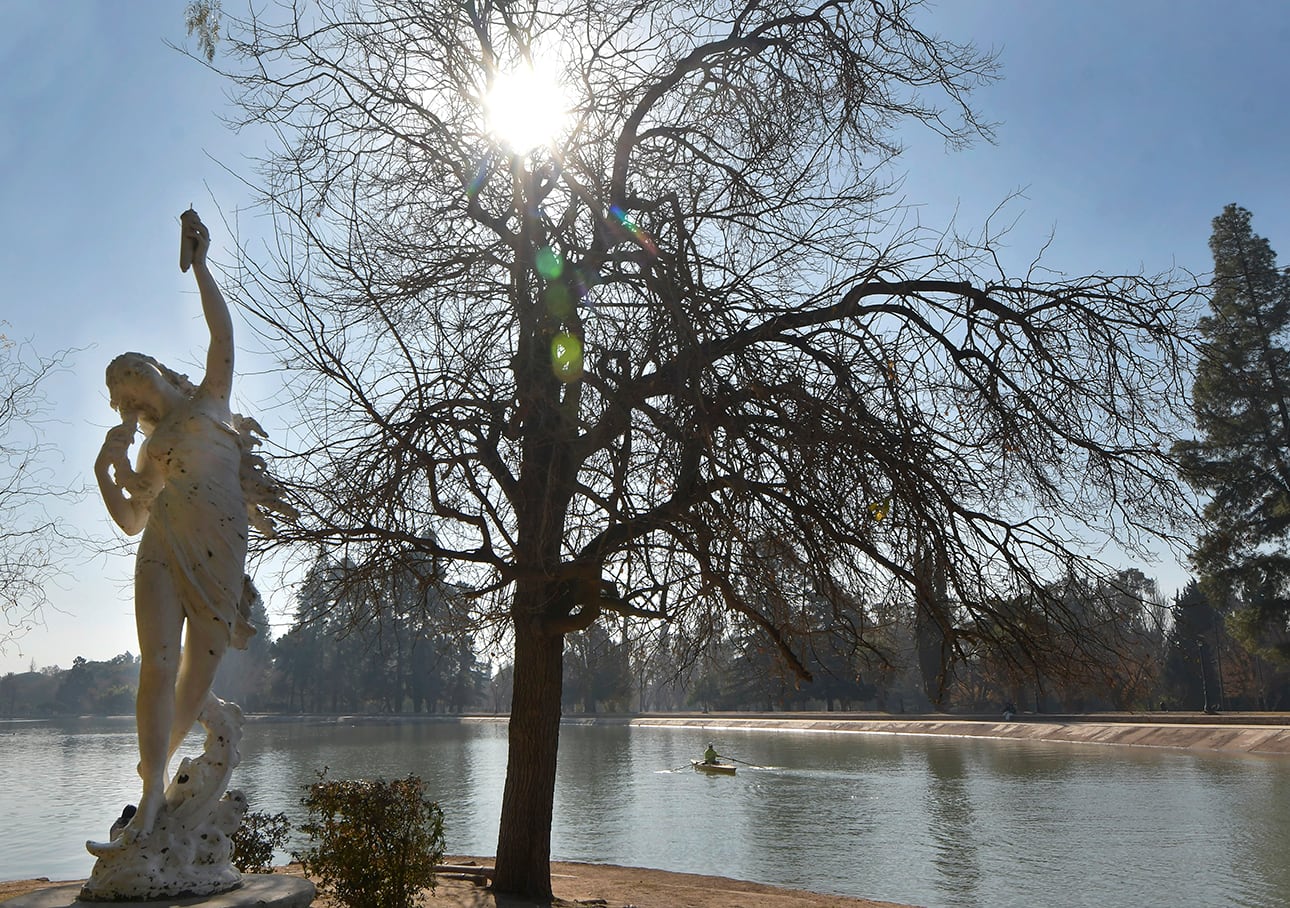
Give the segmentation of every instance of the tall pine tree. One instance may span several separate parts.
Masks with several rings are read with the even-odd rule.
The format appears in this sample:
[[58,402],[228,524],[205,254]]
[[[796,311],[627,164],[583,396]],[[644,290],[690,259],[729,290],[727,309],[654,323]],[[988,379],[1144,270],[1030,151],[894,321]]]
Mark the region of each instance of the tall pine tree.
[[1204,512],[1208,524],[1193,554],[1193,563],[1210,591],[1234,596],[1233,630],[1250,644],[1290,660],[1290,551],[1290,353],[1285,346],[1290,319],[1290,270],[1278,270],[1275,254],[1266,240],[1252,232],[1250,212],[1232,203],[1214,220],[1210,246],[1215,260],[1210,316],[1200,322],[1204,345],[1193,388],[1193,406],[1199,439],[1179,445],[1180,462],[1191,484],[1210,498]]

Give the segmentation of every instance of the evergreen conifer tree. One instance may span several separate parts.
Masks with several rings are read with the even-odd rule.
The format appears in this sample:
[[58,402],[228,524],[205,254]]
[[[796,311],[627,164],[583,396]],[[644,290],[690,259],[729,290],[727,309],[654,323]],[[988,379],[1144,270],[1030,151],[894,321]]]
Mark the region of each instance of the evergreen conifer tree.
[[1210,496],[1204,512],[1206,525],[1191,559],[1211,592],[1230,590],[1236,599],[1232,630],[1247,643],[1290,659],[1290,553],[1286,552],[1290,535],[1290,351],[1285,348],[1290,317],[1290,270],[1279,270],[1269,242],[1252,231],[1250,212],[1232,203],[1214,220],[1210,246],[1215,260],[1210,313],[1200,324],[1204,347],[1193,387],[1193,406],[1199,439],[1179,445],[1180,464],[1192,485]]

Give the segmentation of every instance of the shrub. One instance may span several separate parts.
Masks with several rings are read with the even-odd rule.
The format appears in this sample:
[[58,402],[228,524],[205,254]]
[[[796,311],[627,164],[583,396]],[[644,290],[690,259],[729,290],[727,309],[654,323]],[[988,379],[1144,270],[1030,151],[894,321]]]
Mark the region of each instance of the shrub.
[[249,812],[244,816],[242,824],[232,836],[233,850],[232,863],[242,873],[267,873],[272,871],[272,860],[276,851],[286,843],[290,830],[289,820],[283,812],[272,815],[262,812]]
[[442,860],[444,844],[442,810],[425,796],[423,781],[414,775],[400,780],[327,780],[323,771],[301,802],[308,809],[308,822],[301,827],[313,842],[308,849],[295,855],[308,873],[318,878],[321,887],[350,908],[412,908],[421,889],[434,888],[434,867]]

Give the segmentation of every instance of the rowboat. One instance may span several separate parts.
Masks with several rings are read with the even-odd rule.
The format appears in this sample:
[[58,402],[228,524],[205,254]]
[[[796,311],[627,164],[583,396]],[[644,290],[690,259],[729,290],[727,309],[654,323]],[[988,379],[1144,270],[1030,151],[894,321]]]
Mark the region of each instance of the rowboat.
[[736,773],[736,765],[728,763],[708,763],[698,760],[691,760],[693,768],[697,771],[718,774],[728,774],[732,775]]

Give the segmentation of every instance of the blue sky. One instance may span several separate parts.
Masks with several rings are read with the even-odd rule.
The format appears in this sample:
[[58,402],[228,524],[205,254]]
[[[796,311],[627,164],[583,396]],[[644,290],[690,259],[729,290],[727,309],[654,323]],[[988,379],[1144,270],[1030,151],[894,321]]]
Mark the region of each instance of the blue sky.
[[[952,154],[932,135],[911,133],[902,168],[909,171],[902,194],[925,225],[941,225],[955,212],[961,231],[980,224],[1007,196],[1022,192],[1005,210],[1016,221],[1008,253],[1026,263],[1051,232],[1048,266],[1066,272],[1209,269],[1209,221],[1230,201],[1253,210],[1255,226],[1290,265],[1290,122],[1285,101],[1290,78],[1290,5],[1279,0],[1080,0],[945,0],[920,14],[929,30],[1000,51],[1003,79],[975,96],[981,115],[998,123],[997,142]],[[63,483],[92,483],[92,463],[105,431],[114,421],[101,378],[108,359],[127,349],[147,352],[178,368],[198,371],[205,335],[190,277],[177,270],[177,215],[192,202],[213,227],[218,260],[228,220],[247,236],[261,224],[234,172],[245,174],[262,147],[255,135],[231,133],[220,120],[230,111],[223,82],[166,44],[186,44],[181,4],[172,0],[0,0],[0,173],[0,316],[5,334],[30,340],[43,353],[74,347],[73,368],[46,388],[57,412],[45,435],[60,453],[49,463]],[[0,652],[0,673],[137,650],[129,591],[131,560],[122,556],[88,557],[68,564],[44,624]],[[272,361],[242,329],[236,408],[257,416],[276,440],[288,435],[285,415],[272,407]],[[86,533],[114,533],[96,493],[67,513]],[[1186,576],[1176,564],[1146,566],[1170,593]],[[291,591],[275,590],[272,573],[258,578],[274,609],[290,608]]]
[[937,208],[957,198],[963,226],[979,222],[1012,190],[1027,196],[1008,210],[1023,216],[1014,247],[1028,253],[1036,238],[1051,230],[1056,240],[1047,259],[1068,272],[1180,266],[1207,271],[1210,221],[1230,201],[1252,210],[1255,228],[1290,255],[1290,220],[1285,87],[1290,85],[1290,5],[1276,0],[1239,0],[1223,3],[1194,0],[944,0],[926,14],[939,33],[1000,51],[1003,79],[977,94],[977,105],[987,119],[998,121],[997,143],[946,155],[929,142],[907,154],[909,198]]

